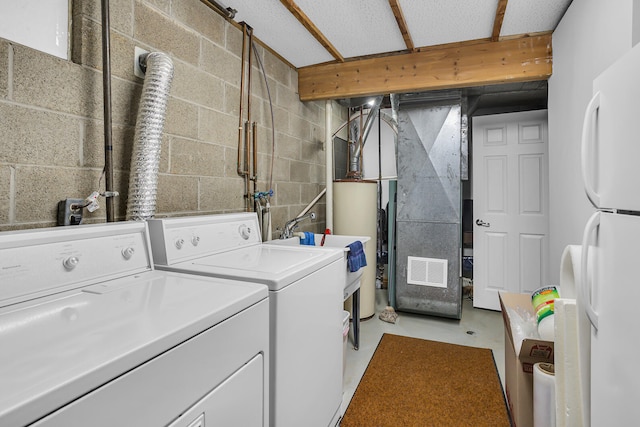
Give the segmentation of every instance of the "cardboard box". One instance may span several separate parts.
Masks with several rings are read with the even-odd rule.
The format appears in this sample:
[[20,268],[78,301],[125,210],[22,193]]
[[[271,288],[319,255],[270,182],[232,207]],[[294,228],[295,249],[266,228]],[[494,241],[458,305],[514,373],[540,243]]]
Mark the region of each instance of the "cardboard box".
[[505,378],[506,394],[513,422],[516,427],[533,427],[533,365],[538,362],[554,363],[554,344],[550,341],[524,338],[519,354],[516,354],[510,319],[507,308],[523,310],[535,316],[530,294],[517,294],[500,292],[499,295],[505,330]]

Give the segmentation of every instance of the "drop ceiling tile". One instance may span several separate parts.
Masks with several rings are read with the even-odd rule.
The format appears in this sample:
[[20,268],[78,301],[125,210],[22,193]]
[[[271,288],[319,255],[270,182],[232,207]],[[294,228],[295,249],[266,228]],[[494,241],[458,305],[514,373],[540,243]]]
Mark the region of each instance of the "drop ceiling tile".
[[238,22],[244,21],[254,29],[253,34],[294,66],[299,67],[330,61],[334,59],[324,48],[298,21],[278,0],[225,0],[224,5],[238,10],[234,20]]
[[505,36],[554,30],[570,4],[572,0],[509,0],[502,27],[501,36]]
[[342,55],[347,58],[407,49],[389,4],[388,0],[321,0],[296,0],[296,3]]
[[491,37],[498,0],[399,0],[402,9],[415,46],[420,47]]

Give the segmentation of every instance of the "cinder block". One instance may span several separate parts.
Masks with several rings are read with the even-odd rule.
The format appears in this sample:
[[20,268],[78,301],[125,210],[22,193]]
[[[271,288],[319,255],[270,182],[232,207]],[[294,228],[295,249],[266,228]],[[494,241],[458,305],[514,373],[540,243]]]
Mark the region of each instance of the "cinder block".
[[300,160],[300,141],[298,138],[276,132],[277,146],[278,156],[281,157],[294,160]]
[[[84,124],[83,159],[83,165],[87,167],[103,167],[105,161],[104,136],[104,125],[103,121],[91,120],[87,120]],[[131,126],[122,126],[114,125],[112,128],[112,153],[114,169],[117,170],[129,171],[134,137],[134,128]]]
[[0,165],[0,225],[8,225],[10,221],[11,185],[11,168],[7,165]]
[[181,175],[212,176],[224,177],[224,148],[213,144],[174,137],[172,139],[170,157],[171,173]]
[[290,180],[292,182],[296,182],[303,183],[310,182],[311,178],[311,166],[309,163],[300,161],[291,161]]
[[274,113],[275,127],[278,132],[289,134],[291,132],[290,127],[290,112],[285,108],[274,105]]
[[145,0],[145,2],[154,7],[158,9],[168,15],[170,14],[171,6],[171,0]]
[[79,166],[80,162],[79,158],[81,143],[81,124],[80,120],[64,115],[46,111],[26,108],[19,106],[0,103],[0,151],[0,162],[23,164],[31,164],[65,166]]
[[233,115],[237,117],[239,113],[240,91],[238,86],[234,86],[227,83],[225,83],[225,102],[223,112],[227,114]]
[[165,133],[197,139],[198,131],[198,106],[178,99],[171,96],[168,101],[166,118],[164,128]]
[[[281,84],[275,84],[275,96],[274,103],[280,107],[288,109],[290,112],[297,113],[297,105],[300,101],[298,96],[296,92],[289,87]],[[272,97],[274,92],[272,86]]]
[[0,38],[0,98],[8,98],[9,78],[9,52],[11,48],[8,41]]
[[158,181],[157,204],[157,212],[160,214],[172,214],[198,211],[198,178],[194,177],[160,174]]
[[325,162],[324,140],[319,140],[314,138],[314,140],[310,141],[301,141],[301,158],[306,160],[317,164]]
[[13,99],[17,102],[86,117],[101,118],[103,114],[102,107],[102,80],[101,73],[53,56],[19,45],[14,45]]
[[200,185],[200,211],[210,212],[213,211],[238,211],[244,209],[244,185],[241,177],[227,178],[216,178],[202,177]]
[[134,39],[138,40],[158,50],[181,59],[197,67],[200,54],[200,38],[198,34],[150,7],[136,1],[135,14]]
[[205,37],[220,45],[224,45],[225,37],[225,24],[226,22],[222,16],[212,10],[199,0],[184,0],[173,2],[171,10],[171,15],[183,24],[192,28]]
[[300,183],[282,182],[277,182],[275,192],[275,197],[278,205],[285,205],[300,204],[301,200],[300,195],[301,187]]
[[309,140],[311,136],[311,123],[306,119],[296,115],[290,115],[290,132],[292,136],[299,138],[302,140]]
[[188,100],[196,104],[219,110],[223,110],[224,106],[224,82],[218,78],[204,72],[193,66],[180,61],[174,61],[174,76],[171,87],[171,94],[176,97]]
[[[206,40],[202,40],[202,50],[200,60],[200,68],[204,71],[213,75],[230,84],[240,87],[241,65],[241,61],[239,57],[226,50],[218,45]],[[258,73],[254,73],[254,77],[259,77]]]
[[[270,52],[265,50],[264,53],[263,60],[264,66],[268,75],[287,88],[291,88],[290,73],[291,68]],[[295,89],[297,90],[297,86]]]
[[227,51],[240,58],[242,50],[242,43],[243,37],[242,30],[228,23],[225,23],[225,47]]
[[[112,29],[116,29],[121,32],[130,36],[133,34],[132,18],[134,5],[134,0],[110,0],[109,18]],[[79,16],[85,16],[101,23],[102,18],[101,2],[87,1],[73,1],[73,16],[76,22]],[[170,0],[164,0],[167,4]],[[162,2],[157,0],[155,2]],[[154,2],[150,0],[146,1]]]
[[[135,125],[142,91],[142,85],[130,81],[118,79],[112,79],[111,87],[112,97],[111,101],[112,105],[112,123],[123,125]],[[102,119],[105,114],[101,114],[98,118]],[[102,106],[102,99],[99,104]]]
[[15,223],[37,223],[55,224],[57,217],[57,201],[69,198],[85,198],[96,189],[101,170],[39,166],[17,166],[15,184],[16,192]]
[[[103,69],[102,48],[102,28],[101,24],[85,17],[80,17],[78,22],[74,22],[74,42],[72,45],[72,58],[74,62],[94,68],[101,71]],[[112,30],[110,36],[110,63],[112,75],[125,79],[135,81],[142,81],[134,73],[133,61],[135,49],[135,44],[132,39]]]
[[199,108],[198,139],[224,146],[231,147],[237,147],[238,141],[238,116],[234,116],[205,108]]

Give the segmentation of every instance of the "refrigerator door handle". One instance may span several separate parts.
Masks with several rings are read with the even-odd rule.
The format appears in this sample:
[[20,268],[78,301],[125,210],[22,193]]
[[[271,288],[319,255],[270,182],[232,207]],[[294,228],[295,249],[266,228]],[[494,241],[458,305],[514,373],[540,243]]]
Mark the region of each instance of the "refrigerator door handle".
[[595,139],[593,135],[593,122],[595,121],[596,113],[600,105],[600,92],[596,92],[590,101],[586,109],[583,124],[581,144],[581,166],[583,183],[587,197],[594,207],[600,208],[600,196],[595,190],[589,178],[593,175],[589,167],[592,163],[590,153],[594,152],[595,147],[593,147]]
[[590,238],[600,223],[601,211],[596,211],[588,221],[585,227],[582,245],[580,286],[581,290],[577,294],[582,297],[586,314],[594,328],[598,330],[598,314],[593,308],[592,300],[591,296],[592,294],[590,285],[593,281],[587,275],[588,271],[589,249],[589,242]]

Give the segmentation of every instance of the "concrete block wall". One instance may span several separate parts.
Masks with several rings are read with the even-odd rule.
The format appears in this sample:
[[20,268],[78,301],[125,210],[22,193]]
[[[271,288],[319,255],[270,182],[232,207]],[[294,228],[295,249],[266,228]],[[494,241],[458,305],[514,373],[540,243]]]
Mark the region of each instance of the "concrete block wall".
[[[175,67],[163,137],[156,216],[181,216],[243,211],[243,182],[236,171],[242,40],[242,32],[198,0],[112,0],[110,9],[113,127],[113,155],[115,170],[115,188],[120,194],[115,203],[118,221],[125,218],[130,162],[137,109],[143,81],[133,74],[134,47],[164,52],[172,58]],[[67,61],[0,38],[0,230],[55,226],[57,201],[67,198],[85,198],[92,192],[105,190],[101,176],[104,159],[100,0],[73,1],[72,20],[71,60]],[[274,230],[299,213],[325,186],[324,158],[325,102],[300,103],[297,93],[297,71],[258,44],[257,50],[266,71],[275,122],[275,147],[272,206]],[[272,158],[272,124],[267,88],[254,56],[251,99],[252,120],[258,124],[258,191],[266,191]],[[314,209],[319,218],[315,224],[307,224],[304,229],[318,231],[324,230],[324,197]],[[101,209],[84,217],[87,223],[105,221],[105,200],[100,198]],[[336,127],[346,119],[346,110],[334,102],[334,123]]]

